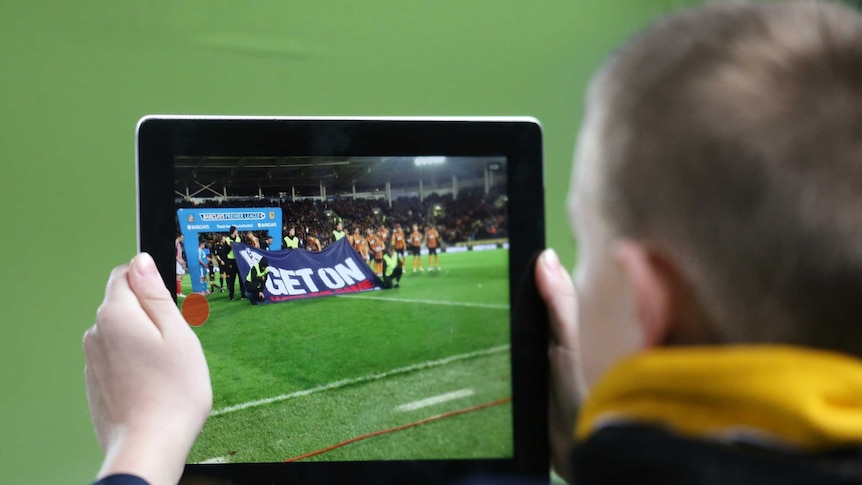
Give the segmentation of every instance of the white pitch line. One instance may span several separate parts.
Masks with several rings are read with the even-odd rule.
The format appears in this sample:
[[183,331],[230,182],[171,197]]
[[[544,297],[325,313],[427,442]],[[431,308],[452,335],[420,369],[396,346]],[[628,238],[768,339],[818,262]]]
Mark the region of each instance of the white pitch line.
[[429,361],[389,370],[381,373],[367,375],[354,378],[340,380],[312,388],[263,399],[250,401],[214,410],[210,413],[211,417],[227,414],[232,412],[296,398],[360,383],[373,381],[396,375],[440,366],[459,361],[506,351],[511,347],[506,344],[482,350],[450,356],[442,359]]
[[198,464],[223,464],[230,463],[229,457],[227,456],[219,456],[221,457],[216,457],[205,460],[197,463]]
[[471,396],[475,394],[474,389],[462,389],[459,390],[435,396],[400,405],[395,407],[396,411],[404,412],[411,411],[462,398]]
[[458,306],[482,308],[506,310],[510,308],[508,304],[493,304],[485,303],[459,302],[432,300],[410,299],[388,298],[372,296],[358,295],[344,295],[343,298],[374,300],[410,303],[428,304],[450,306]]

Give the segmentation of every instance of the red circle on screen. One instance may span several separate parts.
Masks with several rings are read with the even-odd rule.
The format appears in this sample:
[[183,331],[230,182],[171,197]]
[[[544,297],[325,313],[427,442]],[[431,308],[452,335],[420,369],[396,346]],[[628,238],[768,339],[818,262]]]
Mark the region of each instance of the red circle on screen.
[[202,295],[194,293],[187,296],[184,300],[182,304],[181,312],[183,316],[188,324],[195,327],[202,326],[207,320],[209,316],[210,310],[209,304],[206,298]]

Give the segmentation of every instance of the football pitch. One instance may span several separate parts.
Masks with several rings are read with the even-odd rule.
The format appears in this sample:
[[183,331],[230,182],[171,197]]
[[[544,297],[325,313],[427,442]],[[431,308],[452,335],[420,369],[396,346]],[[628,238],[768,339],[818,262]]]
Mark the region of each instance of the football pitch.
[[[427,256],[422,257],[425,272],[412,273],[409,255],[401,288],[254,306],[243,300],[229,301],[227,292],[208,295],[211,313],[206,325],[195,328],[208,359],[214,394],[213,411],[189,457],[189,463],[274,462],[296,459],[303,461],[341,461],[411,459],[502,458],[513,455],[509,339],[508,250],[495,250],[440,255],[441,271],[427,271]],[[184,293],[192,290],[186,275]]]

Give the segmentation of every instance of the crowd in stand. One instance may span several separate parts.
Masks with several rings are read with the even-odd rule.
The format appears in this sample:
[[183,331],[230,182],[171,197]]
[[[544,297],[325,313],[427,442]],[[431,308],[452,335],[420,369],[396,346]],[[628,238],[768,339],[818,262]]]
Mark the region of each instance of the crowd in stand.
[[[505,194],[505,186],[496,185],[486,195],[481,188],[460,190],[456,199],[452,194],[440,195],[433,193],[420,201],[418,197],[402,197],[393,199],[391,208],[383,199],[365,199],[341,198],[325,201],[310,200],[284,201],[252,198],[243,200],[211,201],[195,204],[188,201],[178,201],[177,208],[243,208],[280,206],[283,213],[283,235],[271,234],[280,239],[292,226],[303,241],[309,236],[317,238],[327,246],[332,242],[332,232],[339,221],[350,234],[357,227],[363,235],[366,228],[377,228],[382,225],[392,228],[395,224],[408,228],[417,223],[421,230],[432,225],[436,226],[445,245],[481,240],[503,238],[508,237],[508,203]],[[257,236],[263,242],[265,234],[258,232]]]

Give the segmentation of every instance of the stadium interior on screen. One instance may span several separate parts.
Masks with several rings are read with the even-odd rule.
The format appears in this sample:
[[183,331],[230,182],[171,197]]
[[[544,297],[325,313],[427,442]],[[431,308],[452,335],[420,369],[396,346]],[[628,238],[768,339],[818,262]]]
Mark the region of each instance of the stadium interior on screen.
[[[505,157],[182,157],[174,159],[178,241],[189,266],[181,281],[182,294],[204,293],[212,310],[206,324],[195,328],[210,364],[214,396],[213,411],[189,458],[189,463],[222,463],[504,458],[513,457],[509,319],[507,163]],[[230,227],[238,228],[231,241]]]

